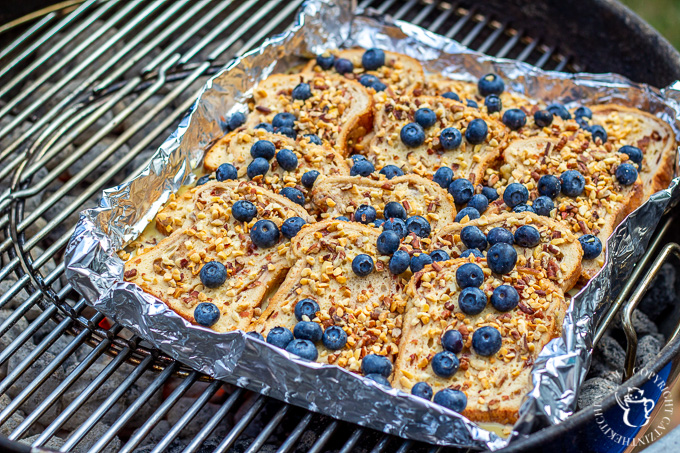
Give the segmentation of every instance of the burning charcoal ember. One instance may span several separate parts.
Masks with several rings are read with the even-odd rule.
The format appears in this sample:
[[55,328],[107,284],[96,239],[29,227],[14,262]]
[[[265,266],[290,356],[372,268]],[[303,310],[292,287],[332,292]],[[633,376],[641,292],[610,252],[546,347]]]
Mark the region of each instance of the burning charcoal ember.
[[638,344],[636,362],[636,367],[643,367],[653,362],[653,361],[663,346],[663,343],[652,335],[646,335],[639,339]]
[[676,305],[679,299],[679,295],[676,275],[677,271],[673,264],[666,263],[661,267],[660,271],[650,285],[649,289],[639,304],[638,309],[647,314],[649,318],[656,320],[668,307]]
[[[14,431],[19,424],[23,422],[25,416],[23,412],[19,410],[15,411],[6,422],[0,426],[0,436],[7,437]],[[4,410],[11,402],[11,399],[6,395],[4,394],[0,396],[0,411]]]
[[[214,414],[218,411],[220,406],[215,404],[206,403],[182,430],[179,436],[181,440],[185,439],[189,441],[207,424]],[[171,408],[167,415],[167,419],[171,426],[176,425],[180,418],[186,414],[186,413],[195,402],[195,398],[184,397],[179,399],[177,403]],[[218,436],[222,434],[226,435],[228,427],[226,423],[222,423],[212,432]]]
[[615,390],[617,386],[616,384],[605,379],[596,377],[586,381],[581,388],[578,398],[578,407],[582,409],[602,401],[607,395]]
[[[632,312],[631,321],[634,329],[638,336],[658,333],[658,328],[654,322],[643,312],[637,309]],[[614,327],[618,329],[622,329],[621,319],[620,316],[617,316]]]
[[625,361],[625,352],[624,350],[615,339],[610,336],[606,335],[602,337],[595,349],[595,357],[599,357],[605,363],[610,367],[614,369],[623,369]]
[[598,377],[606,379],[614,383],[619,384],[622,382],[622,374],[621,370],[614,369],[609,366],[599,357],[594,357],[587,375],[587,379]]

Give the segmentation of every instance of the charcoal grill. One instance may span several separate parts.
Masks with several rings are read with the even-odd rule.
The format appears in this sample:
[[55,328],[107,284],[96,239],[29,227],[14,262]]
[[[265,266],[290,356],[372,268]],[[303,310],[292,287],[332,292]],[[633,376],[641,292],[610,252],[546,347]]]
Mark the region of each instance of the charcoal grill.
[[[12,364],[0,385],[0,395],[12,391],[12,402],[0,407],[0,450],[31,451],[31,446],[16,441],[29,436],[32,448],[130,452],[154,439],[143,451],[246,451],[311,452],[456,451],[410,442],[308,412],[213,380],[172,360],[123,328],[87,307],[64,279],[63,253],[79,211],[96,205],[99,192],[137,174],[192,103],[200,86],[232,57],[241,55],[291,24],[303,0],[275,1],[90,1],[66,1],[55,6],[29,1],[19,7],[36,11],[0,29],[0,173],[0,308],[4,314],[0,326],[0,370]],[[478,2],[423,0],[365,0],[357,6],[415,23],[487,54],[520,60],[553,71],[619,72],[634,80],[662,87],[680,77],[680,56],[662,37],[620,4],[607,0],[590,1],[586,10],[582,1],[527,2],[516,0]],[[560,426],[544,430],[512,446],[508,450],[541,449],[548,443],[579,448],[594,414],[585,409]],[[667,240],[660,234],[619,298],[617,308],[640,299],[652,275],[676,249],[671,243],[657,257],[656,252]],[[670,366],[672,378],[677,374],[680,340],[674,335],[651,368],[656,372]],[[50,378],[67,364],[71,364],[55,385]],[[66,404],[62,397],[74,387],[81,390]],[[189,429],[193,434],[180,446],[177,438]],[[635,374],[628,383],[640,385],[645,377]],[[602,404],[605,409],[614,405],[613,395]],[[115,375],[120,377],[113,388],[107,385]],[[191,401],[177,414],[176,404]],[[162,423],[174,411],[173,423]],[[670,219],[661,230],[670,230]],[[53,443],[63,435],[64,444]]]

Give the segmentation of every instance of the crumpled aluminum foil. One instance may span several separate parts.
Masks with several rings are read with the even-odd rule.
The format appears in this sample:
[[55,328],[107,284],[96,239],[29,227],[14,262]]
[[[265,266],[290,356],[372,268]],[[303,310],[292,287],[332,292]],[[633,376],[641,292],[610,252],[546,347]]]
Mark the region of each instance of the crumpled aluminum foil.
[[[223,135],[218,122],[233,111],[247,112],[244,102],[257,82],[276,72],[281,72],[326,49],[357,46],[381,48],[407,54],[421,61],[426,71],[442,72],[453,78],[472,81],[491,71],[501,75],[512,89],[535,98],[578,104],[613,102],[645,109],[670,122],[680,137],[680,82],[663,90],[633,83],[615,74],[568,74],[542,71],[517,61],[497,59],[472,52],[455,42],[408,23],[366,13],[356,15],[348,1],[307,0],[293,27],[235,61],[206,83],[196,103],[171,136],[160,147],[146,170],[133,180],[104,191],[100,207],[84,211],[66,250],[67,278],[94,308],[133,330],[173,358],[211,376],[317,412],[399,436],[435,444],[497,450],[508,444],[508,440],[477,426],[453,411],[393,389],[389,390],[338,367],[307,362],[238,331],[222,334],[191,324],[135,285],[123,281],[123,262],[115,252],[139,235],[171,194],[195,179],[192,171],[201,165],[204,152],[213,140]],[[563,324],[563,335],[547,345],[536,360],[532,373],[534,387],[522,404],[521,415],[513,430],[513,438],[531,433],[544,426],[559,423],[574,412],[578,389],[588,369],[595,326],[642,255],[662,214],[678,202],[680,178],[675,178],[669,188],[654,195],[622,223],[608,241],[606,263],[602,271],[572,300]]]

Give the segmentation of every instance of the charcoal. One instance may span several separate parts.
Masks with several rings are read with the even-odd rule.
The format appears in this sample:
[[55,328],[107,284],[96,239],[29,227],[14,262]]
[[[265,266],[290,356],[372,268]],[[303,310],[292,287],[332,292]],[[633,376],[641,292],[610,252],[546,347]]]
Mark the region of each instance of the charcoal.
[[254,438],[246,436],[243,436],[236,441],[227,451],[227,453],[244,453],[254,441]]
[[[180,434],[180,439],[185,439],[189,441],[202,429],[219,409],[220,405],[206,403],[184,428]],[[195,402],[195,398],[182,397],[167,414],[167,419],[170,425],[175,425],[179,420],[183,416]],[[227,426],[225,423],[221,423],[213,432],[214,435],[226,434]]]
[[73,143],[75,146],[79,146],[85,143],[93,137],[97,133],[98,133],[105,128],[110,125],[113,120],[114,116],[113,111],[107,111],[102,115],[90,126],[77,137],[74,139]]
[[[4,315],[4,319],[11,314],[11,310],[7,309],[14,309],[18,307],[25,301],[28,295],[23,289],[15,293],[2,308],[9,313]],[[7,276],[4,280],[0,281],[0,295],[4,295],[8,293],[12,287],[16,284],[16,280],[12,278],[14,276]]]
[[643,367],[652,363],[661,349],[663,345],[659,340],[652,335],[646,335],[639,339],[638,343],[636,361],[636,367]]
[[[631,321],[634,329],[638,336],[643,336],[649,334],[654,334],[658,332],[658,328],[654,322],[643,312],[637,309],[632,312]],[[615,319],[614,327],[618,329],[622,329],[622,326],[620,314]]]
[[[20,410],[15,411],[6,422],[0,426],[0,435],[4,437],[8,437],[24,420],[25,416]],[[0,411],[4,410],[11,402],[11,399],[7,395],[3,394],[4,395],[0,395]]]
[[[68,173],[72,176],[76,176],[87,166],[94,160],[106,152],[111,152],[107,149],[114,143],[114,138],[104,137],[88,151],[69,167]],[[85,183],[92,183],[103,174],[125,157],[129,153],[130,149],[127,145],[123,144],[116,149],[105,161],[101,163],[92,170],[88,172],[83,181]]]
[[309,451],[312,447],[316,441],[318,436],[314,431],[306,430],[301,436],[296,449],[294,453],[304,453]]
[[[52,437],[41,447],[56,450],[62,447],[65,442],[62,438],[56,437]],[[35,435],[19,440],[20,443],[31,445],[37,440],[40,434],[35,434]]]
[[597,403],[601,402],[605,397],[616,389],[617,385],[603,378],[596,377],[588,380],[582,385],[578,398],[578,408],[583,409]]
[[606,379],[616,384],[620,384],[622,381],[622,374],[621,370],[614,369],[609,366],[603,361],[599,357],[593,359],[587,377],[588,378],[598,377]]
[[127,166],[125,170],[126,174],[130,174],[135,170],[140,167],[148,161],[154,153],[156,149],[148,149],[143,151],[134,158]]
[[[171,426],[167,420],[160,420],[145,437],[138,448],[134,451],[137,453],[141,453],[144,449],[144,447],[149,447],[149,451],[157,444],[160,442],[165,435],[170,430]],[[133,434],[133,436],[137,433],[137,429]]]
[[676,304],[679,298],[676,288],[677,272],[673,264],[669,263],[665,263],[651,284],[649,289],[638,305],[638,309],[645,313],[653,320],[657,320],[662,313],[669,307]]
[[[203,442],[200,448],[195,453],[211,453],[216,450],[220,443],[220,440],[210,438]],[[257,452],[262,453],[268,453],[265,445]]]
[[[103,437],[110,427],[110,426],[100,422],[91,428],[81,441],[71,450],[74,453],[87,453],[97,441]],[[118,451],[121,446],[121,440],[115,435],[103,450],[103,451],[110,452]]]
[[595,350],[597,355],[611,368],[616,369],[623,369],[625,362],[625,352],[616,340],[610,336],[605,335],[596,346]]

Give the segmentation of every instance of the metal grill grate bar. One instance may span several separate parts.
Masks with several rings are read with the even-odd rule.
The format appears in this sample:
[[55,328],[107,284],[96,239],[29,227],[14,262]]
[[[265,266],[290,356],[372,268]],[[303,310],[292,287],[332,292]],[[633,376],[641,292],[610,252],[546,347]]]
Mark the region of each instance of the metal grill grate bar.
[[256,453],[261,448],[272,433],[281,422],[284,418],[288,412],[291,407],[287,405],[283,405],[272,418],[267,424],[248,449],[243,453]]
[[239,398],[246,392],[244,390],[238,387],[222,405],[218,411],[213,416],[204,427],[194,438],[184,451],[183,453],[193,453],[200,448],[202,443],[207,439],[210,434],[224,418],[234,405]]
[[218,446],[213,453],[225,453],[252,420],[258,413],[266,401],[265,397],[258,395],[250,408],[235,425],[229,433]]
[[338,422],[334,420],[334,421],[330,422],[326,428],[321,435],[314,444],[309,451],[309,453],[320,453],[335,431],[338,426]]
[[291,451],[302,434],[311,421],[313,416],[312,412],[307,412],[297,425],[294,430],[290,433],[288,437],[282,444],[277,451],[277,453],[288,453]]

